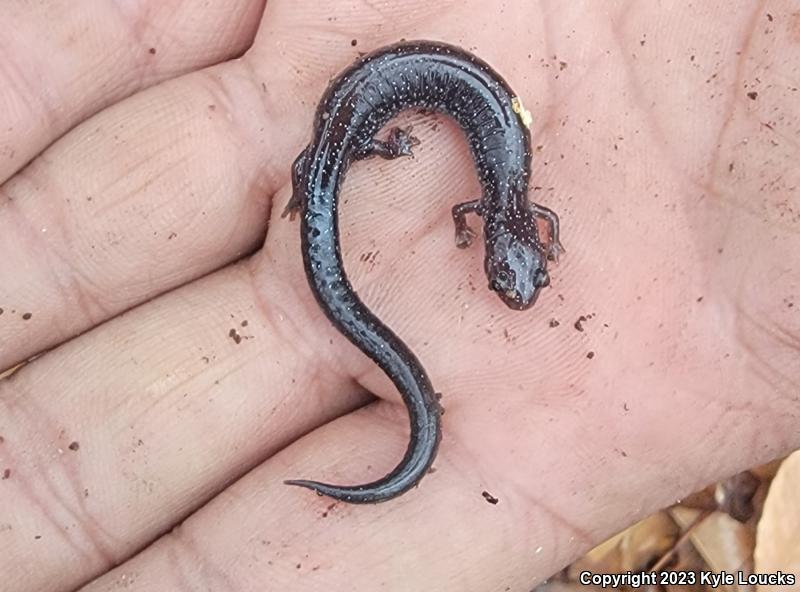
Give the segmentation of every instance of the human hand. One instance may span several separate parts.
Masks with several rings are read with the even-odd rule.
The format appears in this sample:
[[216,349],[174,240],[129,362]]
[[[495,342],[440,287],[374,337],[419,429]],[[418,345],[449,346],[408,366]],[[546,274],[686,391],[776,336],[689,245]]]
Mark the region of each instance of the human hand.
[[[604,537],[709,481],[798,448],[798,255],[796,97],[789,67],[797,61],[797,19],[780,8],[732,10],[725,4],[657,10],[651,6],[518,3],[499,4],[490,23],[485,3],[354,5],[272,2],[266,10],[244,3],[139,8],[139,13],[76,11],[72,3],[37,14],[26,4],[0,23],[4,56],[0,151],[0,368],[57,346],[0,383],[0,571],[8,590],[71,590],[102,574],[84,590],[215,588],[230,590],[525,590]],[[347,173],[341,216],[346,267],[363,300],[418,353],[447,409],[437,471],[413,491],[387,504],[352,507],[282,484],[283,478],[311,478],[352,485],[383,475],[401,458],[407,439],[406,415],[389,380],[330,327],[314,303],[302,272],[297,224],[278,218],[289,195],[289,164],[309,139],[312,112],[329,79],[363,52],[403,38],[438,38],[474,51],[508,79],[533,114],[533,199],[560,212],[567,255],[551,272],[553,283],[530,312],[508,311],[484,286],[481,246],[456,250],[449,208],[480,190],[462,136],[442,117],[407,115],[421,141],[414,159],[360,162]]]

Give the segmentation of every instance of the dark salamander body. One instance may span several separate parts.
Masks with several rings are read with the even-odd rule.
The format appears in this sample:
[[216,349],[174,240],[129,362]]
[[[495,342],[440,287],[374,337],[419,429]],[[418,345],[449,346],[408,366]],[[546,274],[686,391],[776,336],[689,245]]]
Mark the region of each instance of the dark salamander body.
[[[307,278],[318,303],[336,328],[380,366],[401,393],[411,421],[411,439],[404,457],[394,470],[379,480],[359,486],[338,486],[303,480],[285,481],[349,503],[373,503],[391,499],[414,487],[431,467],[441,436],[441,407],[427,374],[414,353],[364,305],[354,291],[344,271],[340,250],[337,214],[340,187],[346,170],[353,161],[373,156],[393,158],[410,154],[417,140],[400,128],[392,129],[386,142],[374,137],[393,116],[411,107],[441,112],[455,119],[467,136],[483,192],[480,198],[453,207],[457,246],[466,248],[476,235],[466,224],[466,215],[473,212],[484,218],[485,268],[490,287],[511,309],[524,310],[534,303],[541,288],[548,285],[547,263],[563,251],[558,239],[558,218],[553,212],[527,200],[531,157],[528,115],[505,81],[482,61],[458,48],[436,42],[416,41],[389,46],[363,57],[330,84],[317,110],[312,141],[293,164],[293,195],[283,215],[302,212],[302,251]],[[540,217],[550,225],[550,236],[546,244],[540,240],[537,221]]]

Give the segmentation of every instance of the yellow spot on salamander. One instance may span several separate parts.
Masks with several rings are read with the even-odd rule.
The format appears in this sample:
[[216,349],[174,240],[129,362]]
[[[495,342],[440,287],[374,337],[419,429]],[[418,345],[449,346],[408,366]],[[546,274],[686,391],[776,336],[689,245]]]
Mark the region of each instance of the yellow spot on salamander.
[[521,121],[525,126],[529,128],[533,118],[530,112],[526,109],[524,107],[520,98],[516,97],[512,97],[511,101],[512,109],[515,113],[519,115]]

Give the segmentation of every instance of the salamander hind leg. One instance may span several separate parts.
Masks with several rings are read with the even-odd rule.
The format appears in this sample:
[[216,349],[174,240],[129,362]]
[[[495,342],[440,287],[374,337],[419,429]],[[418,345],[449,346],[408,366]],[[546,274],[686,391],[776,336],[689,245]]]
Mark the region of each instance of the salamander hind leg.
[[455,240],[457,248],[467,248],[477,236],[476,232],[466,223],[466,215],[470,213],[475,213],[481,215],[480,205],[482,200],[478,199],[455,205],[452,209],[452,215],[455,227]]
[[357,153],[356,157],[362,159],[377,156],[388,160],[406,156],[413,156],[412,148],[420,144],[420,140],[411,134],[411,126],[405,128],[395,127],[390,130],[388,139],[384,141],[373,139],[369,145],[363,150]]
[[292,166],[292,195],[282,213],[281,218],[289,217],[290,221],[294,220],[296,214],[300,212],[304,205],[303,195],[304,195],[301,179],[306,161],[308,148],[305,148],[295,160]]

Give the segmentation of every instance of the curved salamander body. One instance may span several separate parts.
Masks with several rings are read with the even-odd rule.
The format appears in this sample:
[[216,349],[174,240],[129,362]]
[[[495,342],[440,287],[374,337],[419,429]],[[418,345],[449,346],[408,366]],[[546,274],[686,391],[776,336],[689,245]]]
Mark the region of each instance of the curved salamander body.
[[[359,486],[338,486],[303,480],[292,480],[285,483],[307,487],[320,494],[351,503],[372,503],[388,500],[409,490],[426,474],[436,454],[441,435],[441,406],[426,372],[412,351],[360,301],[345,275],[340,250],[337,211],[340,187],[346,170],[353,161],[377,155],[389,159],[410,154],[416,140],[405,130],[393,128],[387,141],[375,140],[376,134],[396,113],[414,107],[441,112],[453,118],[466,133],[483,191],[480,198],[453,207],[457,246],[466,248],[477,234],[466,225],[466,214],[475,213],[484,218],[485,268],[490,287],[508,306],[519,311],[533,305],[541,288],[548,286],[547,260],[555,260],[562,249],[558,239],[558,219],[554,212],[530,202],[527,197],[531,156],[527,114],[504,80],[481,60],[455,47],[436,42],[402,42],[363,57],[330,84],[316,112],[313,140],[296,160],[293,169],[293,195],[283,215],[302,212],[302,250],[306,274],[317,301],[334,326],[381,367],[399,390],[410,415],[411,439],[404,457],[394,470],[379,480]],[[540,217],[551,226],[547,245],[540,240],[537,223]]]

